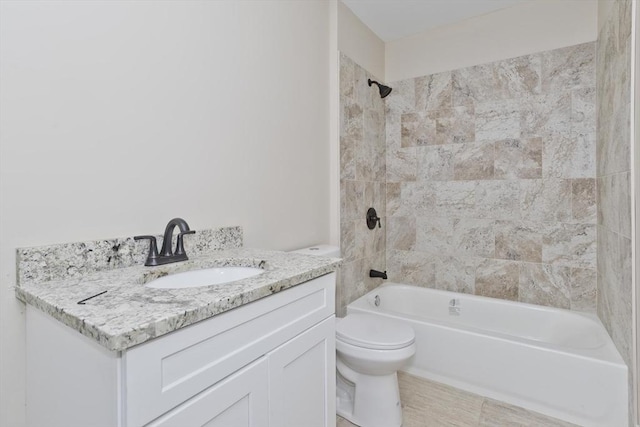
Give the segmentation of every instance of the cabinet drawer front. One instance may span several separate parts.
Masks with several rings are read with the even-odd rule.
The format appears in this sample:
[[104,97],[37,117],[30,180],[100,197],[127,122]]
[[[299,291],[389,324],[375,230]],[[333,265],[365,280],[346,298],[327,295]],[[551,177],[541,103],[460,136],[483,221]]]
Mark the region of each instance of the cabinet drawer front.
[[219,315],[133,348],[124,354],[126,394],[126,412],[127,426],[131,427],[143,425],[180,404],[334,313],[335,273],[331,273]]
[[213,427],[268,427],[269,410],[268,389],[268,364],[266,358],[262,358],[211,387],[148,425],[148,427],[198,427],[202,426]]

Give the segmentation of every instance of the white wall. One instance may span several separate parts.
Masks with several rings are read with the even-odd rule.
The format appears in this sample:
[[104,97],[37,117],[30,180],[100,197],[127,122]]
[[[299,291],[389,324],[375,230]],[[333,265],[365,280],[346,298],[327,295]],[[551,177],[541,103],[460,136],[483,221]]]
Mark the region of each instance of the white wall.
[[324,1],[284,2],[239,2],[231,0],[211,2],[2,2],[0,13],[0,333],[0,426],[21,426],[24,422],[24,348],[23,307],[14,297],[16,247],[162,232],[167,221],[176,216],[184,217],[194,229],[242,224],[247,247],[289,249],[329,239],[329,3]]
[[338,49],[349,57],[381,81],[386,81],[385,70],[385,43],[375,34],[342,2],[338,0]]
[[389,82],[510,58],[537,52],[593,41],[597,38],[597,2],[593,0],[533,0],[454,24],[436,28],[419,34],[385,44],[385,79]]

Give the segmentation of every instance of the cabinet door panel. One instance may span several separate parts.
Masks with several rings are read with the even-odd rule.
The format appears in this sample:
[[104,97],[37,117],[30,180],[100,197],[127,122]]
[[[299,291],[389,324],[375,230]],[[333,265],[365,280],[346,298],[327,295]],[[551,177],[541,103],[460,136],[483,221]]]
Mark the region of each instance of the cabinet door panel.
[[266,358],[262,358],[217,384],[147,425],[151,427],[264,427],[268,426],[269,401],[268,388],[268,364]]
[[331,317],[289,341],[269,354],[270,400],[270,425],[280,427],[324,427],[335,426],[335,318]]

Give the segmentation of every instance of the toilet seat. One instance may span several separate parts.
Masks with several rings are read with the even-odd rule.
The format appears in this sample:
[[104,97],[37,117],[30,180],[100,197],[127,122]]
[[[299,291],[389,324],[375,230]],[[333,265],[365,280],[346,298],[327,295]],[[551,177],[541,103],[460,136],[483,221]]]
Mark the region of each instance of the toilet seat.
[[336,323],[336,338],[339,340],[357,347],[379,350],[389,350],[400,349],[409,346],[415,342],[415,333],[411,327],[391,319],[365,314],[350,314]]

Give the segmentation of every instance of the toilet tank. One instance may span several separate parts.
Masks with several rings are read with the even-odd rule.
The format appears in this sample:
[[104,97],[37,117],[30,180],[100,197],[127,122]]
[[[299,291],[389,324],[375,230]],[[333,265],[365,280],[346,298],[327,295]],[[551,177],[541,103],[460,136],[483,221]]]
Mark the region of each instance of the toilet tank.
[[333,246],[325,244],[320,244],[309,247],[291,251],[291,253],[299,253],[303,254],[321,256],[339,258],[340,256],[340,248],[336,246]]

